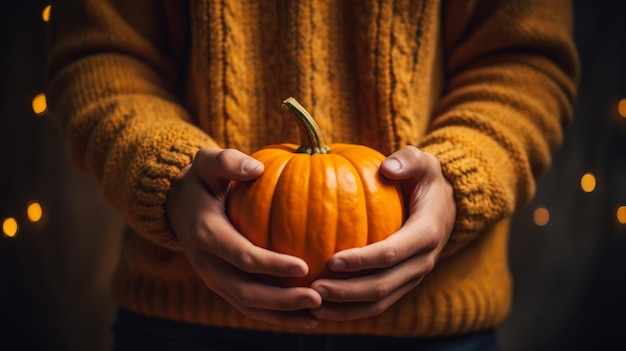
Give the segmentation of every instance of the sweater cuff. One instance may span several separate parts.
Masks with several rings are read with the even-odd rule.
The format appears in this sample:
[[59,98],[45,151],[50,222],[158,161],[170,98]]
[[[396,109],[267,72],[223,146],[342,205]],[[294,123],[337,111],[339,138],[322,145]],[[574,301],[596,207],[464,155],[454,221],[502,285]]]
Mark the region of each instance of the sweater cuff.
[[[103,180],[104,193],[112,195],[113,206],[117,205],[128,223],[138,234],[153,242],[170,249],[178,251],[182,250],[179,242],[168,221],[165,209],[165,201],[172,182],[182,169],[191,163],[199,149],[206,146],[216,146],[215,142],[201,131],[190,125],[176,121],[161,123],[150,130],[144,139],[146,143],[136,154],[128,172],[123,172],[112,175]],[[128,178],[126,182],[119,179],[125,173]]]
[[467,151],[455,146],[451,141],[439,141],[441,142],[424,146],[420,149],[437,157],[441,164],[443,174],[449,180],[453,187],[457,213],[454,227],[449,239],[441,255],[442,258],[449,256],[465,246],[496,221],[510,214],[512,205],[496,178],[493,170],[490,165],[479,157],[470,156]]

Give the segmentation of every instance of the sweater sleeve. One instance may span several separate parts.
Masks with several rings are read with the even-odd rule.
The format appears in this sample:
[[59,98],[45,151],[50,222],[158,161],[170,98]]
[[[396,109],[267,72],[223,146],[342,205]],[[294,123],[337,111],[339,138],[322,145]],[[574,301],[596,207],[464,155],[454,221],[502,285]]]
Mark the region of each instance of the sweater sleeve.
[[[187,112],[178,102],[175,92],[180,83],[176,52],[180,45],[168,29],[166,17],[172,19],[172,12],[165,12],[161,2],[140,0],[61,0],[54,3],[50,24],[46,92],[51,114],[58,124],[69,151],[72,162],[83,171],[94,177],[106,201],[112,205],[139,234],[156,243],[174,249],[179,248],[177,240],[170,228],[165,215],[164,202],[171,181],[183,167],[190,163],[199,148],[215,144],[213,140],[193,125]],[[183,11],[177,20],[184,20]]]
[[457,251],[498,220],[511,215],[515,210],[529,202],[534,194],[536,178],[549,167],[552,157],[562,142],[563,127],[572,119],[572,108],[579,71],[579,63],[572,36],[573,16],[570,1],[515,0],[507,1],[477,1],[451,1],[443,10],[443,17],[446,83],[444,94],[436,110],[431,130],[421,142],[422,149],[438,157],[445,175],[453,185],[457,206],[457,218],[453,232],[443,254],[443,258]]

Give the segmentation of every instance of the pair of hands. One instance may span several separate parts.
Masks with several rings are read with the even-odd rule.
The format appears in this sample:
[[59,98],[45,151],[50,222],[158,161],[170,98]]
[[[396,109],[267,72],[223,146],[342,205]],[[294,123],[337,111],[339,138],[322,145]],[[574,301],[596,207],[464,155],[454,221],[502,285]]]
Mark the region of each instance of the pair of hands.
[[368,275],[346,280],[318,279],[309,287],[283,288],[266,284],[256,279],[255,274],[259,273],[285,277],[304,277],[308,272],[308,265],[301,259],[255,246],[233,227],[225,213],[225,206],[230,180],[243,181],[258,178],[264,170],[263,164],[237,150],[206,147],[198,152],[192,164],[184,168],[174,180],[166,200],[166,212],[172,228],[176,234],[192,266],[208,287],[248,317],[279,325],[314,329],[320,320],[347,321],[378,315],[418,285],[426,274],[432,270],[453,229],[456,213],[452,187],[442,173],[440,163],[435,157],[412,146],[407,146],[394,153],[381,164],[381,171],[384,176],[401,182],[404,193],[410,199],[409,216],[402,228],[385,240],[362,247],[337,252],[329,262],[330,270],[339,271],[375,270]]

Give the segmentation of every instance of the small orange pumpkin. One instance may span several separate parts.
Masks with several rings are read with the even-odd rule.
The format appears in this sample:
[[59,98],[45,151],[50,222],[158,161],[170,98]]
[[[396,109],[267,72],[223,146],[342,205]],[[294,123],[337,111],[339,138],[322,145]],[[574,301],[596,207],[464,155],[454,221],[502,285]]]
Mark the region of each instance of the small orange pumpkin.
[[318,127],[307,111],[292,97],[283,102],[283,107],[296,117],[302,136],[302,145],[284,144],[267,146],[251,155],[265,165],[265,172],[255,181],[233,183],[227,200],[227,213],[234,226],[254,244],[278,252],[300,257],[309,265],[309,273],[306,277],[297,279],[281,278],[274,282],[283,286],[308,286],[316,279],[323,277],[346,277],[331,273],[327,266],[331,257],[335,252],[350,248],[361,247],[385,238],[400,228],[403,222],[403,200],[398,184],[379,175],[379,167],[385,156],[373,149],[361,145],[343,144],[325,145]]

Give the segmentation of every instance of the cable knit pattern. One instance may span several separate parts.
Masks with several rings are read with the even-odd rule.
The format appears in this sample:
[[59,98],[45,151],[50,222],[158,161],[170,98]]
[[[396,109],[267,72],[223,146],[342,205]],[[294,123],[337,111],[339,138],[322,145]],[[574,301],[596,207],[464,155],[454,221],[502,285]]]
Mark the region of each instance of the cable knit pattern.
[[190,266],[165,218],[164,203],[171,181],[202,146],[232,147],[250,153],[267,144],[298,141],[298,130],[280,111],[280,103],[293,95],[315,116],[328,142],[362,143],[388,154],[405,145],[415,145],[436,156],[454,188],[457,210],[456,226],[437,266],[417,288],[379,316],[348,323],[323,322],[312,333],[418,336],[448,335],[493,327],[507,317],[511,299],[511,279],[506,256],[509,216],[533,197],[535,178],[547,169],[562,139],[562,126],[570,120],[579,66],[571,37],[572,15],[569,1],[513,0],[492,1],[388,0],[341,1],[329,0],[191,0],[187,1],[121,0],[60,0],[55,2],[51,22],[47,93],[50,110],[65,136],[71,158],[77,167],[94,177],[108,202],[129,222],[111,290],[121,306],[147,315],[209,325],[302,333],[247,319],[204,286]]

